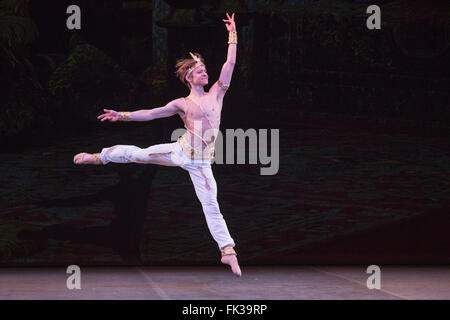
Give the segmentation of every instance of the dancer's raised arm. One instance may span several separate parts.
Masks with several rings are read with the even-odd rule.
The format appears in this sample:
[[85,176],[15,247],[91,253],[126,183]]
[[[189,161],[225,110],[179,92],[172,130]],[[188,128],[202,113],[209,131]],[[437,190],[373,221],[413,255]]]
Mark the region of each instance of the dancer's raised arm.
[[226,13],[228,19],[222,19],[226,23],[226,27],[229,33],[228,50],[227,59],[223,66],[220,74],[219,79],[213,86],[210,90],[217,91],[218,97],[223,97],[230,84],[234,67],[236,62],[237,40],[237,36],[236,27],[234,19],[234,12],[231,17]]
[[117,111],[108,109],[104,109],[104,113],[97,118],[102,121],[102,122],[106,120],[113,122],[120,121],[148,121],[156,119],[161,118],[169,117],[181,111],[179,107],[181,102],[181,98],[170,101],[166,106],[151,109],[147,109],[130,112],[128,111]]

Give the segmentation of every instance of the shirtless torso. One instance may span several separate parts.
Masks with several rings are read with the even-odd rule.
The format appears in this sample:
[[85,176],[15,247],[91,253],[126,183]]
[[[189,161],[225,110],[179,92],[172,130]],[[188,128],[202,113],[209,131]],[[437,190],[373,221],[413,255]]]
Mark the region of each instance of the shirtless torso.
[[222,105],[223,99],[218,99],[217,96],[212,93],[206,93],[201,97],[195,97],[192,95],[179,99],[179,109],[181,110],[178,114],[183,121],[187,130],[184,136],[190,143],[192,147],[198,150],[204,150],[208,148],[213,148],[220,126]]

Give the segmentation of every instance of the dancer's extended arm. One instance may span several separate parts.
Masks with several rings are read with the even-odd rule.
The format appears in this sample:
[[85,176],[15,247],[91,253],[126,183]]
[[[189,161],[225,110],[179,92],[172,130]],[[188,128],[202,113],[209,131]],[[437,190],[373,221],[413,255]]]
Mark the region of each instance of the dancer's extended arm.
[[234,12],[231,17],[227,14],[228,19],[223,19],[224,22],[226,22],[226,27],[229,33],[228,50],[227,59],[223,66],[220,74],[219,79],[211,88],[211,90],[217,92],[218,98],[222,98],[224,95],[230,84],[234,68],[236,62],[237,40],[237,36],[235,23],[234,18]]
[[163,107],[156,107],[158,108],[140,110],[131,112],[125,111],[118,112],[113,110],[108,109],[104,109],[104,113],[97,118],[103,121],[108,120],[112,122],[121,121],[148,121],[156,119],[161,118],[169,117],[177,113],[181,110],[179,107],[181,102],[181,98],[171,101]]

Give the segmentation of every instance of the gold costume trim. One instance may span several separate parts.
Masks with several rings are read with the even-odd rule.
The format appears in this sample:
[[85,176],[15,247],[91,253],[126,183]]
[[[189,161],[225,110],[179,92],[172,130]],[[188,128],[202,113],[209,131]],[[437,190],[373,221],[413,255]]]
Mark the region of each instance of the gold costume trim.
[[100,157],[100,153],[94,153],[93,155],[95,163],[98,164],[103,164]]
[[130,112],[126,111],[124,112],[118,112],[119,117],[119,121],[131,121],[130,114]]
[[234,43],[235,44],[239,43],[238,42],[237,32],[235,31],[230,31],[229,34],[229,39],[228,44]]
[[237,254],[233,247],[226,247],[225,249],[221,250],[221,252],[222,256],[231,255],[236,255],[237,257]]
[[214,145],[212,144],[206,147],[206,149],[202,151],[191,147],[190,143],[188,142],[184,136],[182,136],[177,140],[180,145],[185,155],[192,160],[209,160],[211,161],[214,157]]

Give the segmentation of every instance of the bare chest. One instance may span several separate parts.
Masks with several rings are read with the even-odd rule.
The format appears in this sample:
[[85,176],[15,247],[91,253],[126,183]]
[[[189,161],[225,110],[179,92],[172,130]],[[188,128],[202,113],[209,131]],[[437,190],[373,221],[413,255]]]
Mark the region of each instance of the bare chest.
[[214,97],[209,97],[207,96],[203,98],[192,98],[188,97],[184,99],[186,103],[184,112],[187,117],[190,121],[194,121],[207,120],[211,122],[212,126],[217,126],[220,122],[220,118],[222,106]]

